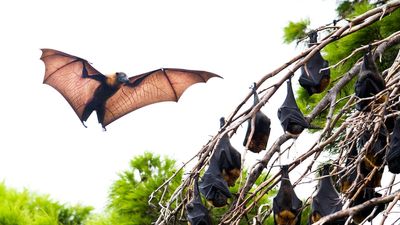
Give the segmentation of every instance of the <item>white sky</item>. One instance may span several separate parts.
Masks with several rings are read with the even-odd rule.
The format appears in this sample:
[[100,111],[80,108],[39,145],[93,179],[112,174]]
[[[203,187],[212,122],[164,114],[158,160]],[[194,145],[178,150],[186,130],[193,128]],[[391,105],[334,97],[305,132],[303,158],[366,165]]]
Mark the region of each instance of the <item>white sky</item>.
[[[69,203],[80,203],[93,206],[99,211],[105,206],[109,188],[119,172],[127,168],[132,157],[147,150],[177,159],[179,163],[185,161],[198,152],[201,148],[218,129],[220,117],[229,115],[249,91],[250,85],[297,54],[303,48],[282,44],[283,28],[290,20],[295,21],[305,18],[310,18],[314,27],[330,23],[335,17],[335,0],[271,1],[177,1],[49,1],[28,1],[1,1],[0,6],[1,34],[0,39],[0,58],[3,84],[0,90],[2,107],[0,111],[2,136],[0,143],[0,181],[4,180],[8,186],[33,190],[42,193],[50,194],[53,199]],[[85,130],[69,105],[55,89],[43,84],[44,65],[40,60],[40,48],[53,48],[90,60],[95,68],[104,73],[122,71],[131,76],[162,67],[174,67],[190,69],[206,70],[222,75],[224,79],[212,79],[206,84],[195,85],[186,91],[179,103],[161,103],[149,106],[124,116],[107,127],[107,132],[103,132],[94,114],[90,117]],[[286,86],[262,109],[273,121],[270,144],[283,132],[277,119],[276,110],[283,101],[286,91]],[[241,151],[244,126],[232,140],[234,146]],[[303,145],[297,144],[292,155],[306,151]],[[253,159],[259,156],[251,152]]]

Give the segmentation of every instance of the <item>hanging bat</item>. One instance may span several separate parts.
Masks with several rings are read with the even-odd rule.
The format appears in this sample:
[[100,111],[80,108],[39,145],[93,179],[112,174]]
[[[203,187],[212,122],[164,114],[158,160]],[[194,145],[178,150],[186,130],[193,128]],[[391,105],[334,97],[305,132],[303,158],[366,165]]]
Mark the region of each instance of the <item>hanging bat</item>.
[[[215,149],[214,153],[211,160],[213,162],[218,162],[219,166],[223,179],[227,182],[228,186],[234,186],[236,181],[240,175],[241,169],[241,155],[231,144],[229,138],[226,133],[220,140],[218,144]],[[221,129],[225,124],[225,120],[223,116],[220,120],[220,125]]]
[[[310,96],[315,93],[320,93],[324,91],[329,84],[330,80],[330,72],[329,68],[324,70],[320,70],[329,66],[329,64],[321,55],[320,51],[317,51],[301,68],[301,74],[299,80],[300,85],[307,91]],[[317,43],[317,32],[314,31],[309,34],[310,42],[309,47]]]
[[[376,167],[380,167],[384,163],[384,159],[386,152],[386,146],[387,142],[386,138],[387,132],[382,126],[376,139],[368,149],[366,149],[366,153],[364,159],[360,162],[359,169],[361,176],[364,178],[368,177],[369,173]],[[383,166],[382,168],[378,170],[368,183],[367,186],[370,187],[380,187],[381,180],[384,170]],[[370,140],[371,136],[370,132],[366,129],[359,139],[358,144],[361,148]]]
[[[351,171],[347,175],[343,176],[342,175],[341,181],[340,192],[345,194],[346,193],[347,193],[349,189],[356,180],[357,178],[357,167],[353,167]],[[358,155],[357,147],[356,143],[352,143],[351,149],[349,153],[348,154],[347,159],[345,164],[346,168],[347,168],[354,164]]]
[[[246,148],[246,146],[250,138],[250,144],[249,142],[248,150],[252,151],[253,152],[258,153],[261,151],[266,149],[270,133],[270,128],[271,122],[269,118],[263,113],[260,111],[258,111],[255,116],[254,120],[254,130],[253,135],[251,138],[249,137],[251,133],[252,127],[252,119],[248,119],[248,126],[243,144]],[[252,89],[254,97],[254,101],[253,106],[254,106],[259,103],[259,100],[258,95],[256,89],[256,85],[254,82],[254,85]]]
[[294,96],[291,84],[291,80],[289,79],[288,78],[287,85],[287,95],[285,100],[281,107],[278,110],[278,117],[285,132],[287,132],[293,135],[299,135],[304,129],[309,127],[309,124],[305,119],[302,113],[298,107]]
[[[332,182],[329,172],[330,166],[328,163],[323,166],[322,174],[323,178],[320,180],[318,189],[316,195],[312,198],[311,209],[311,213],[309,219],[309,224],[317,222],[320,218],[334,213],[341,210],[343,206],[341,199]],[[331,221],[324,224],[331,225],[343,225],[346,220],[341,219],[339,220]]]
[[[385,89],[385,82],[380,73],[374,61],[372,55],[371,48],[370,46],[368,52],[364,56],[362,65],[357,80],[355,84],[355,95],[360,98],[366,98],[374,96],[380,92]],[[370,104],[372,100],[362,99],[356,103],[356,109],[360,111],[370,111],[371,109]],[[376,101],[379,103],[384,102],[386,97],[384,96]]]
[[388,153],[387,151],[386,158],[388,168],[391,173],[398,174],[400,173],[400,117],[397,117],[395,123],[393,133],[392,132]]
[[199,185],[199,189],[201,193],[207,200],[210,203],[215,207],[224,207],[227,203],[227,199],[233,197],[229,190],[227,183],[223,178],[219,169],[218,162],[214,161],[211,161],[207,170],[204,174],[201,180]]
[[400,110],[399,106],[400,101],[399,96],[388,101],[388,106],[390,107],[386,107],[385,112],[385,120],[384,122],[387,129],[388,133],[392,133],[395,127],[396,117],[397,116],[387,116],[399,111]]
[[[353,215],[353,220],[356,224],[360,224],[363,221],[371,214],[375,207],[377,207],[377,209],[374,213],[368,220],[369,222],[373,220],[377,215],[385,209],[385,204],[379,204],[376,206],[369,206],[358,212]],[[350,207],[352,207],[363,203],[369,200],[374,198],[381,197],[382,195],[374,190],[374,188],[372,188],[366,187],[355,199],[350,205]]]
[[220,77],[218,75],[204,71],[177,69],[171,69],[169,68],[156,70],[128,78],[125,73],[118,72],[108,76],[104,75],[91,66],[87,60],[52,49],[42,49],[42,54],[41,59],[45,65],[45,70],[44,83],[51,86],[61,93],[75,111],[84,126],[86,127],[84,123],[93,111],[96,111],[98,120],[104,129],[109,124],[128,113],[145,106],[151,104],[164,101],[177,101],[188,87],[196,83],[204,82],[213,77]]
[[212,225],[212,224],[208,209],[202,204],[201,196],[200,196],[198,184],[198,175],[196,175],[193,188],[193,197],[191,201],[186,205],[187,217],[188,221],[188,225]]
[[281,169],[281,184],[278,192],[276,196],[273,200],[273,204],[274,222],[275,225],[300,225],[301,220],[302,206],[302,202],[296,195],[293,189],[293,187],[289,179],[288,170],[288,165],[284,165]]

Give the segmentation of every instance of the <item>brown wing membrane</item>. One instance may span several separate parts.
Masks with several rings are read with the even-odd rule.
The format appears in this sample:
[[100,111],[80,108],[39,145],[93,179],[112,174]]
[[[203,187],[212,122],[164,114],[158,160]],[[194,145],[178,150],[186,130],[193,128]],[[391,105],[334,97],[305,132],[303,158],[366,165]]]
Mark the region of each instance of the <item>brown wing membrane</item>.
[[48,49],[42,49],[42,54],[41,59],[45,65],[45,74],[43,83],[47,84],[51,86],[61,93],[71,106],[82,121],[82,114],[85,106],[93,96],[95,89],[101,84],[98,81],[82,77],[82,72],[85,67],[89,76],[101,74],[95,69],[84,59],[71,55],[56,50]]
[[104,121],[104,126],[108,125],[108,124],[130,112],[150,104],[166,101],[173,101],[177,102],[185,90],[192,85],[196,83],[204,82],[213,77],[221,77],[215,74],[203,71],[176,69],[161,69],[138,75],[130,78],[130,85],[124,85],[111,97],[107,101],[105,106],[106,110]]

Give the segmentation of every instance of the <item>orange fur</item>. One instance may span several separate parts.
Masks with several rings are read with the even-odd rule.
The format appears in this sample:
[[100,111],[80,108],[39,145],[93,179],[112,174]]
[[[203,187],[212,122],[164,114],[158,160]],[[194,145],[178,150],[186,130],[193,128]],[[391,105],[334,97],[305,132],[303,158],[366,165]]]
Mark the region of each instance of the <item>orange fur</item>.
[[349,188],[351,187],[351,183],[348,181],[343,181],[340,189],[341,193],[346,193]]
[[110,86],[114,86],[118,85],[117,78],[117,77],[116,73],[115,73],[108,75],[106,79],[106,83]]
[[234,186],[236,181],[240,175],[240,169],[236,168],[229,171],[225,170],[222,171],[222,173],[223,179],[227,182],[228,186]]
[[320,214],[316,213],[312,213],[311,218],[312,223],[314,223],[320,220],[321,216]]
[[268,140],[268,136],[266,135],[255,135],[251,140],[249,144],[249,149],[252,149],[253,152],[257,153],[265,149],[266,149],[267,142]]
[[330,82],[330,77],[323,77],[325,78],[321,79],[320,84],[318,90],[317,94],[318,93],[321,93],[322,92],[326,89]]
[[284,210],[279,213],[280,214],[275,215],[275,220],[277,224],[278,225],[295,225],[297,221],[296,215],[295,215],[291,212],[287,210]]

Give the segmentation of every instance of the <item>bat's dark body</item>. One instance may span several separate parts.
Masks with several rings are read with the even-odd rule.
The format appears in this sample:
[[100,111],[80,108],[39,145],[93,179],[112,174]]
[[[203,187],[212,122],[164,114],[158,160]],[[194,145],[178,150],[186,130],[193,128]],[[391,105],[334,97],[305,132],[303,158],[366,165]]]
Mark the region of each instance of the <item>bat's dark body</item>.
[[388,166],[389,171],[395,174],[399,174],[400,172],[400,117],[397,117],[395,123],[394,129],[391,138],[388,152],[386,156],[386,159]]
[[[318,51],[310,58],[308,62],[304,64],[301,68],[301,74],[299,80],[300,85],[307,91],[310,96],[315,93],[320,93],[324,91],[329,84],[330,80],[330,70],[326,69],[321,71],[321,69],[329,67],[329,63],[325,60],[323,58],[320,52]],[[317,32],[312,32],[309,37],[310,37],[310,42],[309,47],[317,43]]]
[[281,107],[278,110],[278,117],[285,132],[287,132],[293,135],[299,135],[304,129],[309,127],[309,124],[305,119],[302,113],[298,107],[294,96],[291,84],[290,78],[287,82],[287,95],[285,100]]
[[[311,212],[309,220],[309,224],[317,222],[320,218],[334,213],[341,210],[343,206],[341,199],[332,182],[329,172],[330,165],[327,164],[323,166],[322,176],[324,176],[320,181],[318,190],[316,195],[313,197],[311,207]],[[343,225],[346,220],[344,219],[340,219],[326,223],[324,224],[331,225]]]
[[227,203],[227,199],[233,197],[229,190],[227,182],[223,178],[221,174],[220,169],[217,161],[211,161],[207,170],[204,174],[201,180],[199,185],[199,189],[201,193],[213,206],[218,207],[224,207]]
[[283,165],[281,171],[282,175],[281,176],[281,184],[277,196],[273,200],[273,205],[274,221],[275,225],[300,225],[301,219],[302,202],[296,195],[293,189],[293,187],[289,179],[288,170],[288,165]]
[[196,176],[193,189],[193,199],[186,205],[188,224],[191,225],[210,225],[212,224],[208,209],[202,204],[202,202],[200,194],[198,188],[198,176]]
[[135,110],[150,104],[165,101],[177,101],[188,87],[196,83],[204,82],[213,77],[219,77],[218,75],[204,71],[177,69],[162,69],[156,70],[128,78],[125,73],[116,73],[109,76],[105,76],[90,65],[87,60],[55,50],[49,49],[42,49],[42,54],[41,58],[45,64],[46,71],[45,72],[44,82],[59,91],[69,103],[78,116],[82,123],[86,121],[92,112],[96,111],[99,123],[102,123],[103,128],[117,119]]
[[[250,136],[252,128],[252,119],[248,119],[248,126],[243,144],[243,146],[246,146],[249,139],[250,137],[250,142],[248,148],[251,151],[257,153],[263,150],[265,150],[267,145],[270,133],[270,128],[271,122],[269,118],[263,113],[260,111],[258,111],[255,116],[253,137],[252,135],[251,139]],[[259,100],[255,85],[254,83],[253,92],[254,98],[254,102],[253,106],[254,106],[259,103]]]
[[[366,151],[365,157],[363,159],[360,163],[359,171],[363,178],[367,177],[372,170],[376,167],[380,167],[384,163],[384,159],[386,152],[386,146],[387,142],[386,138],[387,134],[386,130],[382,126],[375,141]],[[368,183],[367,186],[370,187],[380,187],[381,179],[385,168],[380,168],[382,169],[378,170]],[[371,137],[370,131],[366,130],[361,136],[358,142],[360,149],[364,146]]]
[[[385,82],[380,74],[374,61],[370,49],[364,56],[363,63],[361,67],[359,75],[355,85],[355,95],[360,98],[366,98],[371,97],[375,95],[381,91],[385,89]],[[368,107],[372,100],[363,100],[359,101],[356,105],[356,109],[360,111],[370,111],[371,107]],[[380,98],[377,102],[381,102],[385,100],[385,98]]]
[[[222,176],[229,186],[234,186],[237,179],[240,175],[241,169],[241,155],[230,143],[229,137],[226,133],[221,139],[216,147],[213,157],[212,161],[218,162],[219,166]],[[225,123],[225,119],[222,117],[220,120],[220,127],[222,128]]]
[[[348,174],[341,178],[341,185],[340,189],[341,193],[346,193],[354,182],[356,181],[357,177],[357,167],[353,167],[353,168]],[[358,155],[357,147],[355,143],[354,143],[349,153],[345,164],[347,168],[354,164]]]
[[88,76],[83,75],[83,78],[84,77],[98,81],[100,84],[96,89],[94,92],[93,97],[86,105],[82,114],[81,122],[82,121],[83,122],[87,120],[93,111],[96,111],[99,123],[103,124],[105,113],[105,105],[106,101],[118,91],[121,85],[117,82],[115,83],[111,83],[107,81],[107,77],[103,75],[96,75]]
[[[361,204],[369,200],[374,198],[381,197],[382,195],[374,190],[374,188],[369,188],[367,187],[363,190],[362,190],[360,194],[356,197],[354,201],[350,206],[351,207]],[[370,206],[365,208],[357,213],[353,215],[353,220],[356,224],[360,224],[365,218],[371,214],[375,207],[376,206]],[[368,219],[368,221],[372,221],[377,215],[385,209],[385,204],[380,204],[376,205],[377,209],[373,215]]]
[[[234,186],[237,179],[240,175],[241,167],[241,155],[230,143],[229,137],[226,133],[221,139],[216,147],[214,152],[210,159],[209,166],[207,170],[204,174],[202,178],[201,182],[199,186],[200,191],[213,206],[217,207],[221,207],[227,205],[227,199],[233,197],[229,190],[228,186]],[[220,120],[220,126],[223,127],[225,123],[223,116]]]

